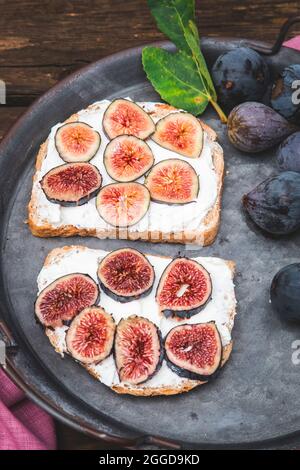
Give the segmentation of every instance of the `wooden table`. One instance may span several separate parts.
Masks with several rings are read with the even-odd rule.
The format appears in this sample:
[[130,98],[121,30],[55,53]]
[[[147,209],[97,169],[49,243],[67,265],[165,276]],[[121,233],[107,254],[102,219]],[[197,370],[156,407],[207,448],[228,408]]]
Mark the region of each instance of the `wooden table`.
[[[85,64],[96,60],[123,49],[163,39],[163,35],[158,32],[148,9],[146,0],[49,0],[45,3],[38,0],[15,0],[11,2],[0,0],[0,79],[5,81],[7,88],[7,105],[0,105],[0,139],[17,118],[33,100],[71,72]],[[245,37],[273,42],[280,27],[284,20],[300,13],[300,1],[260,0],[217,0],[200,0],[197,6],[200,34],[207,36]],[[108,447],[57,423],[58,439],[59,447],[65,449],[99,449]],[[300,26],[297,27],[290,35],[300,34]]]

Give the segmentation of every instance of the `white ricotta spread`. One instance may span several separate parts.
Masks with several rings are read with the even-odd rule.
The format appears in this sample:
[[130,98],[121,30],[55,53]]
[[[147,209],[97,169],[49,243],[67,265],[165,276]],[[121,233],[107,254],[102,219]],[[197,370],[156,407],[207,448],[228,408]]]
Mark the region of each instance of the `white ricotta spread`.
[[[207,269],[211,276],[212,284],[212,297],[203,310],[182,323],[199,323],[215,321],[221,336],[223,347],[231,341],[231,330],[233,326],[236,302],[231,270],[223,259],[209,257],[199,257],[195,259]],[[155,293],[160,277],[166,267],[172,259],[151,255],[147,256],[155,271],[155,281],[151,294],[138,300],[123,304],[114,300],[101,291],[100,304],[105,310],[113,315],[116,323],[122,318],[126,318],[131,315],[138,315],[149,319],[159,327],[163,337],[175,326],[179,324],[178,320],[164,317],[159,313],[158,306],[155,300]],[[51,263],[43,267],[38,277],[38,286],[39,292],[56,279],[64,275],[76,272],[80,272],[88,274],[97,282],[97,270],[99,262],[108,253],[102,250],[95,250],[84,247],[73,247],[52,259]],[[185,383],[186,379],[180,377],[169,369],[164,360],[161,369],[149,380],[144,384],[139,385],[139,388],[153,388],[167,386],[178,387]],[[120,383],[112,355],[99,364],[88,367],[98,379],[109,387]],[[57,351],[61,353],[66,352],[65,337],[68,328],[64,326],[50,333],[55,342]]]
[[[205,133],[203,151],[198,159],[186,158],[176,153],[163,148],[149,138],[147,142],[153,151],[155,163],[170,158],[178,158],[188,161],[194,168],[199,177],[200,187],[198,197],[194,202],[180,206],[155,203],[151,202],[148,211],[141,221],[128,229],[129,232],[157,231],[166,232],[176,232],[184,230],[193,230],[200,229],[205,217],[216,201],[218,188],[217,179],[212,157],[211,143]],[[41,170],[37,174],[37,180],[34,187],[37,197],[37,206],[36,210],[39,224],[49,224],[56,228],[69,224],[80,229],[95,229],[99,232],[111,228],[100,216],[96,209],[95,198],[80,207],[65,207],[49,202],[42,191],[39,181],[49,170],[64,163],[56,150],[54,141],[55,133],[63,123],[59,123],[52,128],[49,136],[47,154],[42,164]],[[88,124],[101,134],[101,145],[96,155],[91,161],[99,170],[103,178],[102,186],[114,182],[106,172],[103,162],[103,155],[105,148],[109,141],[104,132],[102,126],[103,114],[110,103],[107,99],[93,104],[93,108],[79,111],[79,120]],[[153,110],[156,103],[139,103],[147,111]],[[138,181],[143,183],[145,177],[141,177]],[[156,117],[155,122],[160,118]]]

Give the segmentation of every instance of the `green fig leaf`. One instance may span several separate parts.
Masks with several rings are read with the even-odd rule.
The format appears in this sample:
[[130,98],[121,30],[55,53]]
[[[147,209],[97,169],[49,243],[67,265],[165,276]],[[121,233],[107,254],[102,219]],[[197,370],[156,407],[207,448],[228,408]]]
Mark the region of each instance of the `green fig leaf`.
[[189,21],[195,19],[195,0],[148,0],[148,5],[156,21],[158,27],[176,46],[179,49],[189,53],[189,47],[184,37],[184,30],[188,27]]
[[190,20],[189,27],[185,29],[185,33],[184,33],[186,41],[189,46],[193,59],[198,67],[198,72],[202,77],[205,82],[205,85],[212,99],[216,101],[217,99],[217,95],[209,72],[207,66],[205,59],[201,51],[200,46],[200,41],[197,28],[194,22]]
[[181,108],[195,115],[203,113],[209,101],[209,97],[197,70],[195,63],[191,57],[182,51],[171,53],[163,49],[155,47],[147,47],[143,49],[142,58],[143,66],[147,76],[155,89],[165,101],[178,108]]
[[222,122],[226,122],[227,118],[217,103],[217,95],[204,57],[201,50],[198,30],[195,21],[195,0],[148,0],[149,7],[159,29],[174,42],[178,50],[177,54],[171,54],[166,51],[158,52],[156,48],[145,48],[143,52],[143,66],[148,77],[154,87],[161,97],[171,104],[186,110],[196,115],[202,113],[210,102],[219,115]]
[[201,75],[202,73],[206,88],[213,99],[217,99],[216,93],[203,55],[200,48],[200,41],[197,27],[195,23],[195,4],[194,0],[147,0],[152,13],[156,20],[158,28],[172,40],[179,50],[184,50],[187,54],[191,54]]

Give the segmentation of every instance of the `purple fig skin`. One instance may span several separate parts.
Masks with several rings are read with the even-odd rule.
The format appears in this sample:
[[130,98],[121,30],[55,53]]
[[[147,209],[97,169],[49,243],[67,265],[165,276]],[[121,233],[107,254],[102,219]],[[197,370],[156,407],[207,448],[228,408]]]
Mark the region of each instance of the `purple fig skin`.
[[269,149],[283,141],[284,139],[297,130],[296,126],[290,123],[283,117],[271,108],[261,103],[253,102],[246,102],[235,107],[231,112],[228,119],[228,137],[233,146],[244,152],[255,153]]
[[295,171],[300,173],[300,132],[296,132],[283,141],[279,147],[277,153],[277,160],[278,166],[281,171]]
[[269,233],[276,235],[285,235],[291,233],[300,228],[300,174],[292,171],[285,171],[276,176],[267,178],[249,193],[243,196],[242,200],[244,207],[253,221],[262,229]]
[[283,116],[289,121],[300,125],[300,107],[299,103],[295,104],[294,105],[292,97],[295,90],[293,87],[293,83],[300,79],[300,64],[292,64],[284,69],[281,74],[273,85],[272,93],[271,98],[271,105],[274,110]]

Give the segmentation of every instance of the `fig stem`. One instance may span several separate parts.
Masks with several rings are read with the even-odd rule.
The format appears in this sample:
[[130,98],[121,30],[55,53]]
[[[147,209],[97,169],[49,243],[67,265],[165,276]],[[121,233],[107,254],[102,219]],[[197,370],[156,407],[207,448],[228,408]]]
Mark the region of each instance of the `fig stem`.
[[225,124],[226,124],[228,120],[227,117],[220,107],[217,102],[210,98],[209,100],[211,104],[217,113],[220,118],[221,122]]

